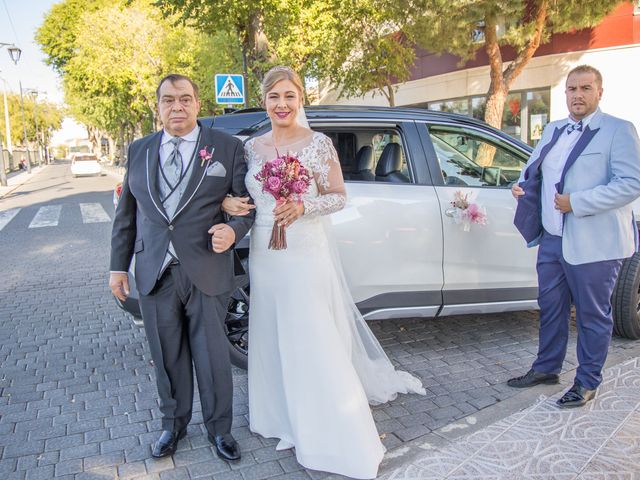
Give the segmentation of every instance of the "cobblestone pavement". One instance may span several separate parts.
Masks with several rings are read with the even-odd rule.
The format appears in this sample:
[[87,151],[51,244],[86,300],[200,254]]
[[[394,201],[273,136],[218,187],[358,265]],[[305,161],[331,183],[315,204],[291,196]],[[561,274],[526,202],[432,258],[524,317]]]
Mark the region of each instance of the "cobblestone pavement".
[[[160,431],[153,370],[143,330],[135,326],[129,317],[117,308],[107,288],[110,223],[82,223],[78,203],[97,202],[112,216],[111,196],[115,178],[71,179],[62,166],[50,166],[45,180],[32,181],[1,200],[0,212],[19,206],[20,210],[0,232],[0,266],[3,278],[0,288],[0,479],[93,479],[132,478],[163,479],[205,478],[249,480],[266,478],[293,479],[324,478],[326,474],[306,470],[297,464],[291,450],[276,452],[274,442],[252,434],[248,428],[247,379],[244,371],[234,370],[235,393],[233,433],[242,447],[242,461],[231,465],[219,460],[208,443],[196,403],[194,419],[174,458],[151,460],[149,447]],[[524,312],[493,315],[470,315],[428,320],[416,319],[371,322],[371,326],[395,364],[423,378],[428,396],[407,395],[373,409],[377,427],[389,452],[454,421],[508,399],[519,392],[505,386],[506,378],[527,370],[537,350],[537,312]],[[55,227],[27,228],[40,207],[52,204],[62,205],[59,223]],[[611,351],[630,358],[640,355],[640,343],[615,338]],[[575,354],[571,350],[564,367],[575,368]]]
[[425,451],[419,459],[384,476],[388,480],[469,479],[477,480],[492,479],[590,479],[640,479],[640,358],[635,358],[620,365],[607,369],[595,400],[580,409],[559,409],[555,403],[561,392],[549,398],[543,398],[535,405],[474,433],[444,448]]

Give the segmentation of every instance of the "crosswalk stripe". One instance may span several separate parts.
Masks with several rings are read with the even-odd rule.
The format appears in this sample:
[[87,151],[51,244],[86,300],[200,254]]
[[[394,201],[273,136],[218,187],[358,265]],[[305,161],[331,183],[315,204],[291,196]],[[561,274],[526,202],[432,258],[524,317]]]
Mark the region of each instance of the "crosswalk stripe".
[[21,209],[22,208],[16,208],[1,212],[0,213],[0,231],[14,218]]
[[28,228],[36,228],[52,226],[56,226],[58,223],[62,207],[62,205],[50,205],[46,206],[40,207]]
[[95,223],[110,222],[111,219],[103,207],[100,203],[80,203],[80,207],[83,219],[83,223]]

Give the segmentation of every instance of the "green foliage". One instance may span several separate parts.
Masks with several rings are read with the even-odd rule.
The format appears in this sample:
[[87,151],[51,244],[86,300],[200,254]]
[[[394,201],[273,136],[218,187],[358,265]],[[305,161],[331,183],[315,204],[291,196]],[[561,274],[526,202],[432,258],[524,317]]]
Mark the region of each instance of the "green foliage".
[[[63,110],[56,104],[44,101],[38,101],[36,106],[34,99],[29,95],[24,95],[24,101],[25,119],[27,130],[27,138],[29,142],[35,142],[36,138],[36,111],[37,117],[38,131],[41,139],[44,133],[45,141],[48,143],[53,132],[61,127],[62,121],[64,114]],[[11,139],[13,145],[23,145],[24,141],[23,118],[19,94],[7,94],[7,98]],[[0,100],[0,135],[2,138],[4,148],[7,148],[5,133],[5,127],[4,104]]]
[[44,21],[36,32],[35,39],[46,55],[45,62],[60,73],[64,72],[66,64],[75,55],[76,41],[77,34],[85,28],[81,21],[82,15],[94,12],[107,5],[113,5],[115,1],[105,0],[66,0],[52,6],[51,10],[46,15]]
[[542,34],[541,43],[548,41],[551,35],[594,26],[621,3],[621,0],[594,0],[587,2],[578,2],[574,0],[475,0],[450,2],[450,0],[400,0],[394,3],[394,8],[399,12],[412,12],[405,27],[423,48],[435,53],[449,53],[459,56],[465,60],[473,58],[479,48],[484,48],[483,42],[473,42],[474,32],[496,22],[507,27],[499,38],[499,46],[513,46],[518,52],[527,47],[535,35],[536,19],[532,14],[534,6],[547,3],[547,15]]
[[168,73],[180,73],[190,76],[200,85],[203,104],[203,115],[212,113],[216,108],[214,101],[213,74],[231,70],[238,71],[242,62],[240,50],[227,30],[222,29],[211,34],[204,34],[193,27],[178,22],[179,17],[171,15],[166,16],[149,0],[125,0],[117,1],[95,0],[64,0],[52,8],[39,29],[36,37],[47,57],[46,61],[61,74],[68,111],[72,116],[92,130],[96,130],[113,138],[130,137],[150,132],[157,128],[155,91],[159,80]]
[[[454,4],[448,0],[399,0],[392,6],[397,12],[411,12],[402,29],[415,40],[418,45],[431,52],[438,53],[448,53],[459,56],[462,64],[475,56],[481,48],[488,54],[491,82],[486,97],[485,121],[497,128],[501,126],[505,100],[513,82],[533,56],[540,45],[546,42],[556,33],[563,33],[596,25],[620,4],[621,0],[593,0],[589,2],[579,2],[572,0],[459,0]],[[502,51],[506,47],[512,47],[516,54],[514,60],[507,65],[503,62]]]

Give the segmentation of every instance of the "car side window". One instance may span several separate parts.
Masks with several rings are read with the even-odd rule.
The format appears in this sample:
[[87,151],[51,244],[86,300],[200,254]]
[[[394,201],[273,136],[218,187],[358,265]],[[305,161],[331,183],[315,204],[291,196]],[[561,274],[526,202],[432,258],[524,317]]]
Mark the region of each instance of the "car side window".
[[314,127],[314,129],[321,131],[331,138],[338,153],[345,181],[360,182],[405,183],[411,183],[412,175],[407,160],[404,144],[400,133],[392,129],[381,129],[367,128],[343,130],[335,130],[324,127]]
[[498,139],[461,127],[439,126],[429,126],[429,134],[439,162],[441,171],[445,185],[465,185],[477,187],[491,187],[508,188],[519,178],[520,174],[526,163],[526,158],[514,150],[510,149]]

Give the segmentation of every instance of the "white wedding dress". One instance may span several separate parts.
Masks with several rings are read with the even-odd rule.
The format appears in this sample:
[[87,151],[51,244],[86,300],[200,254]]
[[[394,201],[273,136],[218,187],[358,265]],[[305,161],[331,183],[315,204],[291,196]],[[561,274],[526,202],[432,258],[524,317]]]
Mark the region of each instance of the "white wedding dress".
[[346,200],[344,185],[337,155],[330,139],[321,133],[309,131],[309,137],[297,143],[280,147],[280,153],[293,153],[316,178],[303,198],[306,213],[286,230],[287,250],[268,250],[274,219],[275,199],[263,191],[255,176],[263,163],[276,157],[275,149],[267,136],[250,140],[245,146],[248,165],[246,185],[256,205],[256,219],[251,232],[250,259],[251,290],[248,371],[250,429],[264,437],[281,439],[277,449],[294,448],[298,462],[308,468],[364,479],[375,478],[384,451],[368,405],[390,401],[399,393],[424,393],[421,382],[405,372],[396,371],[354,305],[346,286],[339,260],[332,245],[325,216],[342,208]]

